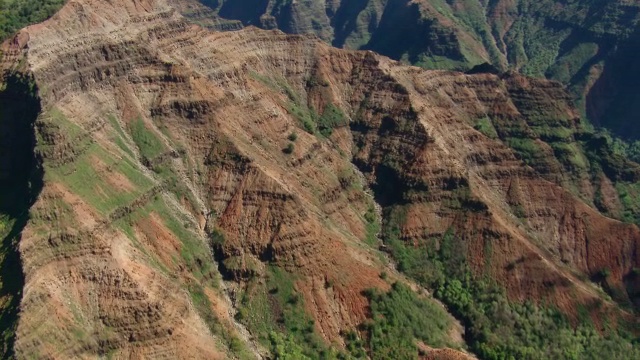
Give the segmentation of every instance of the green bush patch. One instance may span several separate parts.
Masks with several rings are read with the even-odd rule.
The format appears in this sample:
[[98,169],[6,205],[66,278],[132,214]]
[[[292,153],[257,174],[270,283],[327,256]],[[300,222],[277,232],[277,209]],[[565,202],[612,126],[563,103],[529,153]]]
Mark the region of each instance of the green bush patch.
[[[442,307],[432,301],[418,297],[410,288],[400,283],[395,283],[387,294],[374,289],[368,290],[366,294],[370,301],[371,319],[364,324],[365,342],[364,344],[372,359],[407,359],[416,358],[418,354],[417,342],[421,342],[433,347],[455,347],[449,339],[448,333],[452,326],[451,318]],[[359,347],[352,344],[349,348],[356,349],[354,356],[360,357]]]
[[129,129],[133,140],[139,149],[142,156],[147,160],[151,160],[166,151],[166,147],[158,137],[154,134],[152,130],[148,129],[144,122],[140,117],[137,120],[133,121],[129,124]]

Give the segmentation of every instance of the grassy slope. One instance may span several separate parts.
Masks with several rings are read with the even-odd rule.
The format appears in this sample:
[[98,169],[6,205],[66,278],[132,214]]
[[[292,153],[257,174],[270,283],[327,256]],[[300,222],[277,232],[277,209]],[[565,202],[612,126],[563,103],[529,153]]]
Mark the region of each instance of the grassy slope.
[[[178,177],[171,158],[158,158],[167,151],[167,146],[159,137],[158,130],[139,119],[135,120],[128,126],[122,126],[114,116],[105,116],[106,130],[111,143],[91,142],[89,146],[82,146],[82,141],[73,141],[74,146],[82,148],[79,154],[70,161],[62,164],[45,160],[45,182],[63,184],[68,190],[77,195],[100,215],[113,221],[112,226],[124,233],[143,254],[151,267],[164,274],[187,290],[196,309],[212,332],[221,341],[220,348],[226,348],[238,358],[252,358],[246,346],[232,330],[232,325],[218,318],[206,293],[219,293],[218,283],[220,279],[208,244],[202,240],[195,230],[198,226],[193,219],[175,207],[182,200],[189,201],[186,187]],[[178,252],[172,255],[169,262],[139,238],[138,231],[149,223],[150,219],[157,219],[180,243]],[[59,131],[81,138],[91,138],[91,135],[69,121],[60,113],[54,110],[50,116],[43,116]],[[140,161],[147,162],[154,161],[150,172],[143,171],[143,165],[134,156],[140,154]],[[104,171],[107,166],[108,176]],[[185,155],[182,160],[188,161]]]

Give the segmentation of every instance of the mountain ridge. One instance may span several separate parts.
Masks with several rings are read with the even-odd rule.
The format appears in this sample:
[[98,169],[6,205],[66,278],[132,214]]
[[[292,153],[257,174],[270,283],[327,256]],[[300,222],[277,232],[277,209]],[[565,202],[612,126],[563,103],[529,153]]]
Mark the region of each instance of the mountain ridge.
[[[548,0],[543,2],[526,0],[489,2],[474,0],[437,1],[381,0],[361,1],[356,5],[334,1],[321,3],[310,1],[286,2],[269,0],[263,8],[248,6],[257,12],[249,16],[241,12],[247,4],[242,0],[229,0],[212,3],[204,3],[224,18],[266,28],[278,28],[290,33],[314,33],[335,46],[360,49],[370,49],[393,58],[426,67],[464,70],[487,61],[502,69],[514,69],[528,75],[558,80],[568,86],[584,117],[596,125],[610,130],[617,136],[632,141],[638,137],[635,114],[633,84],[637,79],[638,68],[633,61],[638,45],[637,33],[640,9],[633,1],[613,0],[602,2],[586,0],[571,2]],[[224,11],[233,7],[236,11]]]

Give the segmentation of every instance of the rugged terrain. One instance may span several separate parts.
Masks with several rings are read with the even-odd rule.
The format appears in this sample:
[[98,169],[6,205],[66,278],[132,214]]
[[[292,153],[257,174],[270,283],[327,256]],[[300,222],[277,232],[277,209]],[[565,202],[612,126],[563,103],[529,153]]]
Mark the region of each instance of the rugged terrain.
[[[569,87],[579,109],[595,124],[606,128],[628,140],[637,140],[639,135],[637,115],[638,92],[634,89],[640,75],[640,70],[635,59],[640,43],[639,33],[640,7],[635,0],[607,0],[603,1],[583,0],[571,1],[549,0],[448,0],[426,1],[418,0],[304,1],[202,0],[202,4],[213,10],[205,18],[218,17],[236,21],[233,26],[252,25],[268,28],[278,28],[290,33],[313,33],[339,47],[371,49],[382,54],[428,68],[466,69],[483,62],[488,62],[500,69],[514,69],[533,76],[546,77],[562,82]],[[193,12],[188,15],[198,17],[203,12]]]
[[[25,28],[2,45],[0,157],[2,189],[2,319],[16,325],[3,332],[4,352],[20,358],[91,358],[98,357],[209,358],[300,357],[464,358],[468,349],[485,358],[499,358],[501,351],[520,358],[596,356],[603,350],[612,358],[623,358],[637,351],[617,330],[634,330],[639,288],[639,227],[612,218],[634,219],[640,166],[613,153],[608,142],[585,129],[569,95],[559,83],[512,74],[424,71],[366,51],[338,50],[311,36],[292,35],[250,27],[230,32],[214,32],[192,23],[233,28],[235,24],[215,22],[196,2],[171,0],[71,0],[49,21]],[[535,344],[520,333],[512,343],[503,334],[519,327],[522,318],[541,329]],[[465,326],[465,331],[423,287],[429,288]],[[547,322],[563,336],[551,335]]]

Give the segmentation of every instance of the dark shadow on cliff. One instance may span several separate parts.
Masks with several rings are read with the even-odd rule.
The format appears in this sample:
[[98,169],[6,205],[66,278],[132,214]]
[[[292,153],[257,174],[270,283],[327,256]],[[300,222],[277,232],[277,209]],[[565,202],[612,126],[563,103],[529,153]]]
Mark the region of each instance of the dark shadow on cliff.
[[[266,12],[269,2],[265,0],[246,0],[244,1],[231,1],[223,2],[221,8],[220,6],[219,14],[222,18],[240,20],[245,25],[249,25],[260,26],[260,16]],[[204,3],[214,2],[212,1],[201,1]]]
[[40,160],[35,152],[36,140],[34,126],[37,117],[41,110],[41,105],[37,95],[37,88],[29,77],[19,74],[12,73],[6,75],[0,85],[0,289],[0,349],[2,358],[12,358],[20,303],[25,281],[18,246],[22,232],[29,218],[29,210],[36,200],[43,186],[43,172]]
[[638,81],[640,81],[640,64],[637,60],[637,56],[640,52],[640,29],[637,29],[627,40],[617,45],[615,51],[607,61],[604,67],[602,74],[590,90],[586,97],[587,105],[586,111],[589,119],[597,125],[605,127],[618,137],[631,141],[640,139],[640,127],[638,123],[638,113],[640,101],[640,91],[638,91]]
[[392,58],[392,59],[399,60],[406,56],[406,60],[414,64],[420,61],[423,56],[442,56],[455,61],[464,61],[464,57],[458,46],[459,41],[455,33],[449,28],[444,27],[435,20],[423,17],[420,6],[416,3],[405,0],[390,0],[385,8],[378,27],[372,35],[370,40],[362,49],[371,50]]
[[359,15],[365,10],[368,4],[368,0],[352,0],[341,5],[333,15],[328,8],[327,10],[327,15],[332,19],[331,23],[335,30],[335,37],[332,43],[333,46],[338,47],[343,47],[348,37],[353,33],[357,31],[358,24],[357,23]]

